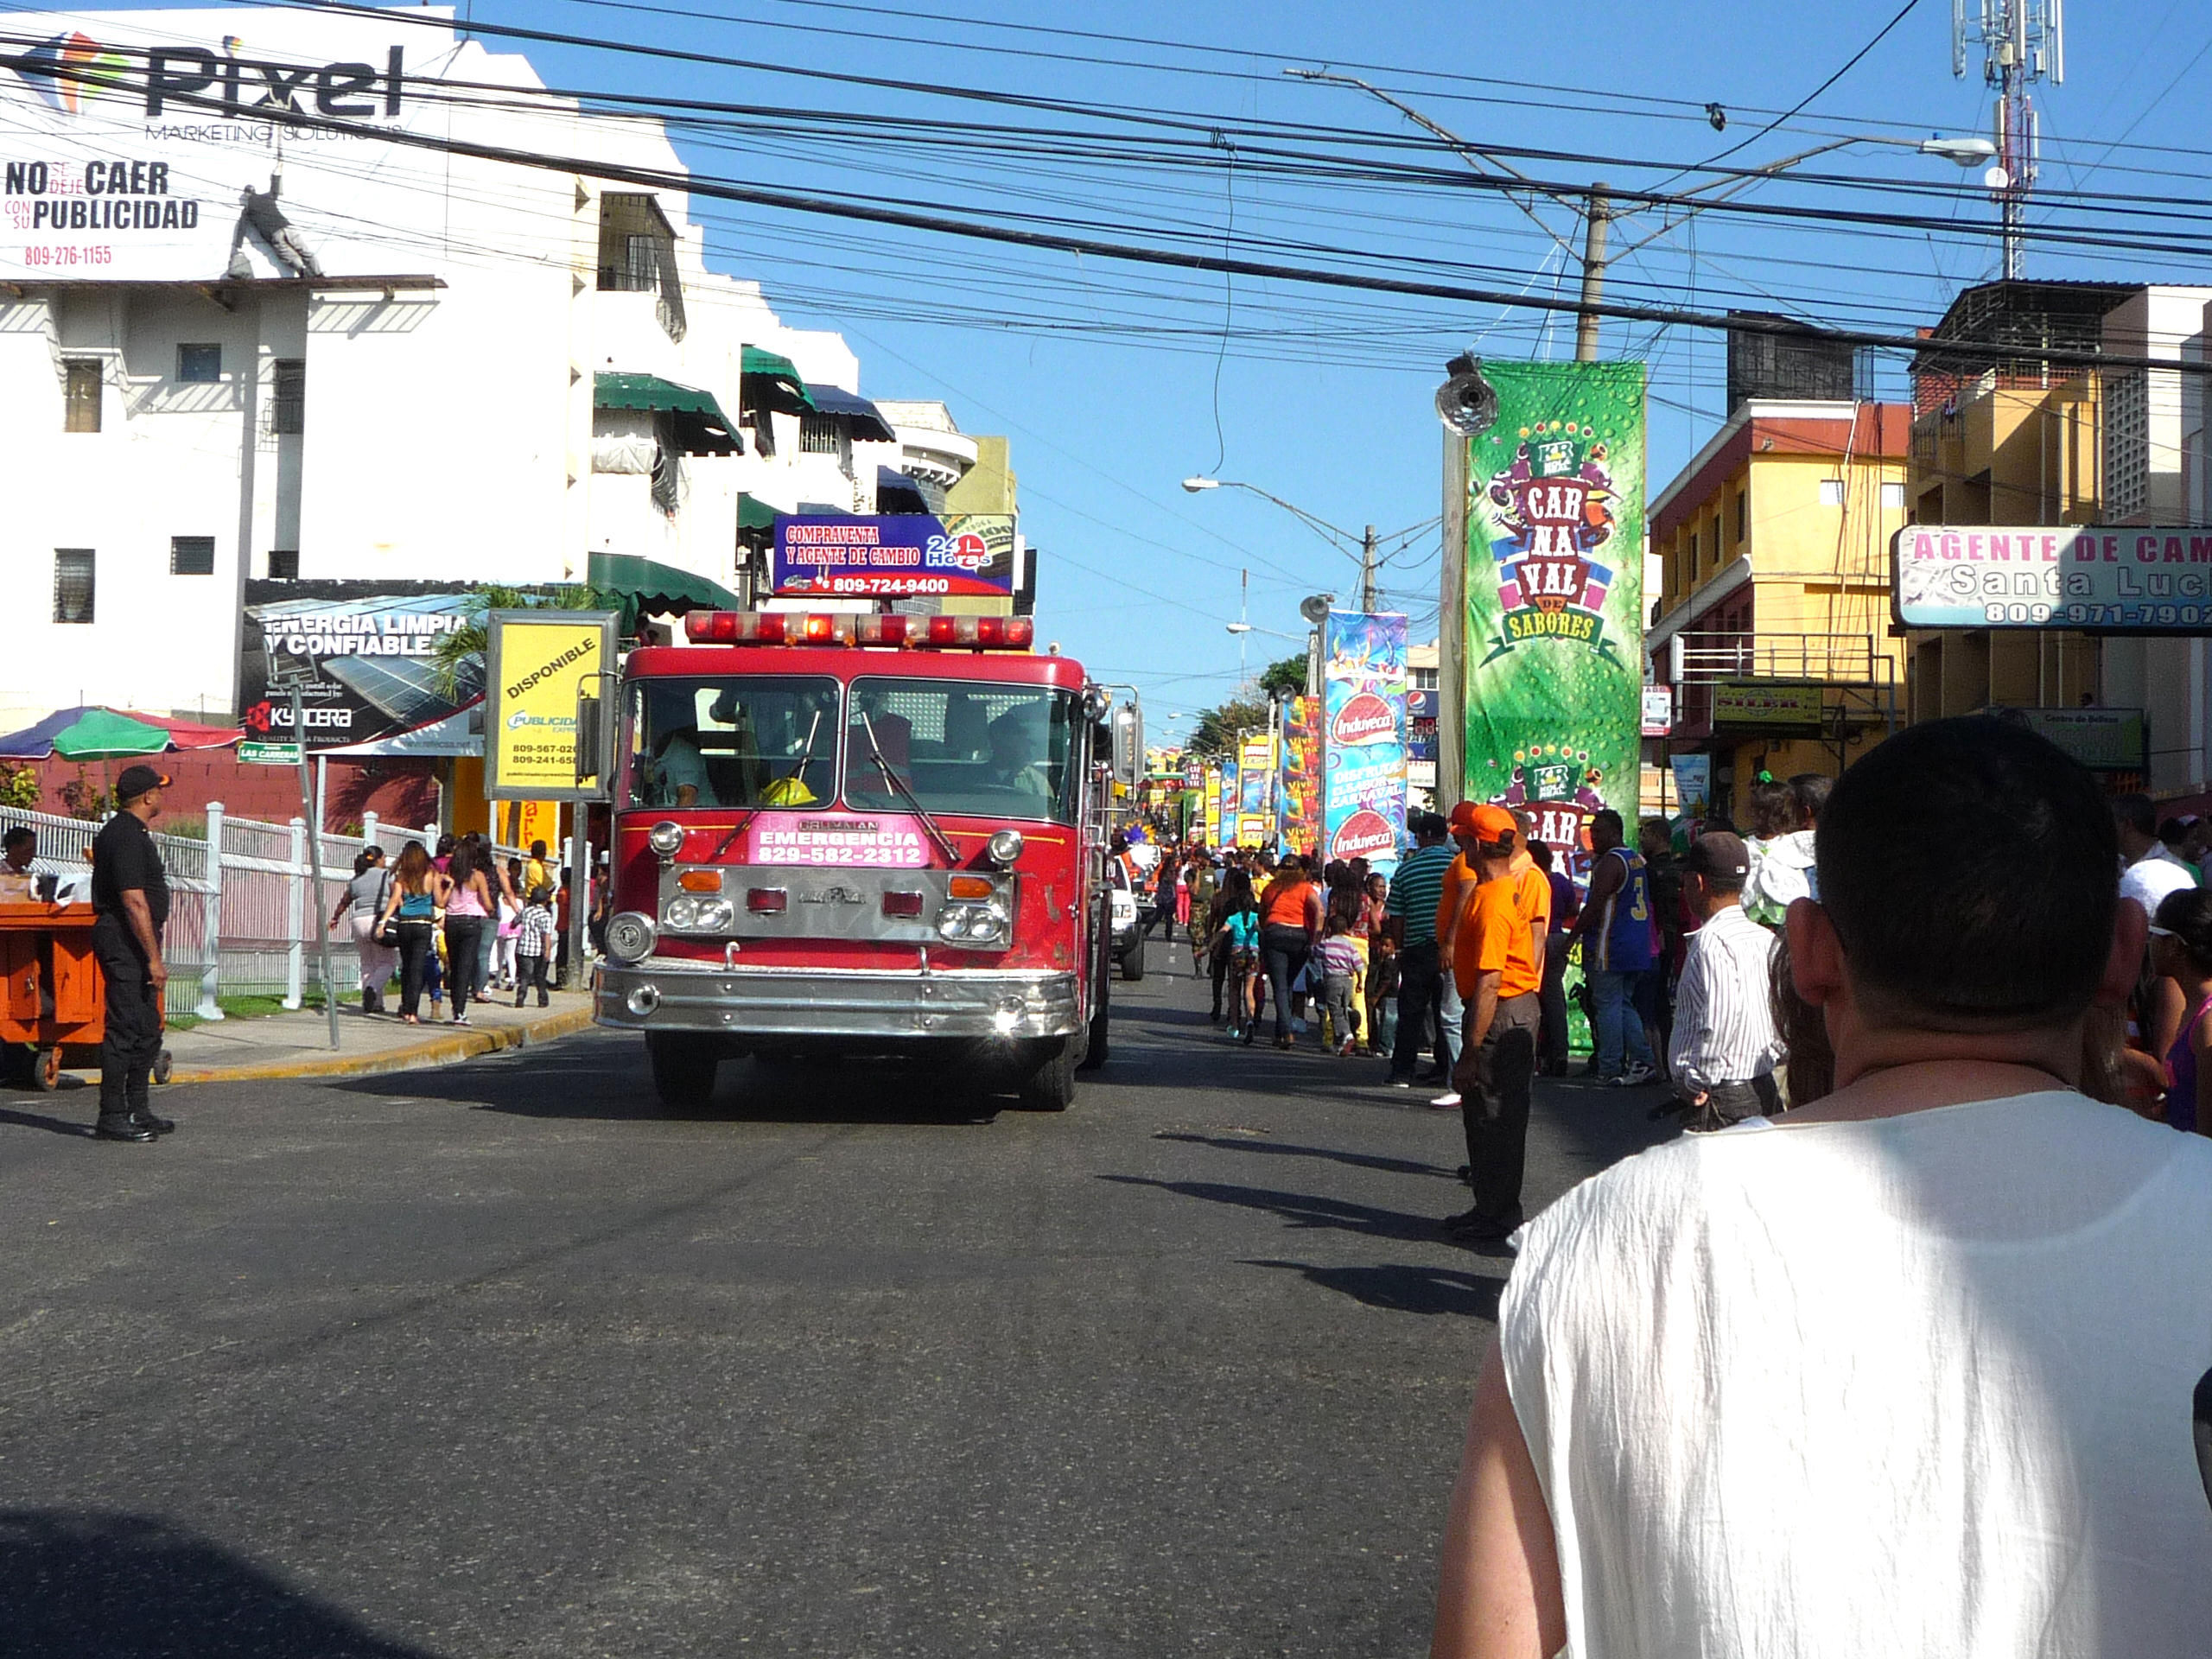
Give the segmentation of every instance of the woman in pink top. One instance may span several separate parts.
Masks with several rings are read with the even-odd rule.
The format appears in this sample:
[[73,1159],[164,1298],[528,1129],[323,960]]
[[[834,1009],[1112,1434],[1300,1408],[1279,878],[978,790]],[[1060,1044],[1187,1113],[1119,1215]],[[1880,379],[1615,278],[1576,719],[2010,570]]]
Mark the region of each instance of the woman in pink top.
[[442,880],[453,1023],[468,1025],[467,1010],[472,995],[483,1001],[480,982],[480,940],[492,912],[492,899],[480,853],[473,841],[464,840],[454,847],[448,869]]

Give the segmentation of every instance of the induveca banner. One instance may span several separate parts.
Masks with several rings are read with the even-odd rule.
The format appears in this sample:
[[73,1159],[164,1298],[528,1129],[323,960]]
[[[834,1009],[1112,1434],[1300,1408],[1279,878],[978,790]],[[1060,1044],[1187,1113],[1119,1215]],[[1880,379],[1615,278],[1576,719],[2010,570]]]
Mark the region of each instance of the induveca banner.
[[1404,614],[1331,613],[1325,623],[1322,712],[1324,857],[1330,861],[1364,858],[1386,874],[1394,870],[1404,835],[1406,810],[1406,705],[1408,619]]
[[1482,371],[1499,397],[1496,423],[1469,442],[1465,683],[1465,798],[1529,809],[1536,817],[1536,837],[1555,846],[1578,843],[1587,816],[1606,805],[1632,815],[1638,791],[1645,473],[1643,365],[1637,363],[1484,363]]

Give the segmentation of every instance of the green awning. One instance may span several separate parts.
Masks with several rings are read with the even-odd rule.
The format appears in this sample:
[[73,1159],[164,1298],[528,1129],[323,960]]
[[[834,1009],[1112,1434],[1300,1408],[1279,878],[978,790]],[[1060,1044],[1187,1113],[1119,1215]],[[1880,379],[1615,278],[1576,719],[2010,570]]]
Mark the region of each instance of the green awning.
[[588,561],[588,582],[594,590],[620,599],[626,633],[634,629],[637,618],[644,614],[683,613],[693,609],[744,609],[737,596],[715,582],[692,573],[639,556],[593,553]]
[[795,365],[786,357],[748,344],[742,349],[741,401],[787,414],[817,411],[817,405]]
[[743,531],[772,531],[779,511],[748,494],[741,493],[739,499],[739,528]]
[[603,371],[594,375],[594,405],[599,409],[666,411],[673,416],[677,442],[685,453],[723,455],[743,453],[742,440],[734,423],[727,416],[711,393],[672,383],[650,374]]

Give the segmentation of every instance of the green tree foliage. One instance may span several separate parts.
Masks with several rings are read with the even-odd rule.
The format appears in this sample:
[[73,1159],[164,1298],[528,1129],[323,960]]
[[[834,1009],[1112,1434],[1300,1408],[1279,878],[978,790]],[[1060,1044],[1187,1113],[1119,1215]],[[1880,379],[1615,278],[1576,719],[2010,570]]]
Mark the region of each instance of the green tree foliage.
[[468,597],[466,622],[440,638],[432,653],[433,672],[442,693],[450,697],[456,693],[461,667],[472,657],[480,657],[488,647],[488,631],[484,617],[493,609],[625,610],[620,596],[601,593],[587,585],[578,584],[546,589],[489,585],[480,587]]
[[0,805],[21,810],[34,810],[39,807],[41,796],[39,777],[35,768],[29,766],[0,766]]
[[1308,662],[1303,653],[1272,663],[1262,671],[1258,683],[1259,694],[1263,697],[1276,696],[1288,696],[1303,695],[1306,689]]
[[1270,717],[1269,705],[1261,698],[1233,700],[1202,712],[1185,747],[1186,753],[1207,757],[1233,753],[1240,734],[1267,728]]

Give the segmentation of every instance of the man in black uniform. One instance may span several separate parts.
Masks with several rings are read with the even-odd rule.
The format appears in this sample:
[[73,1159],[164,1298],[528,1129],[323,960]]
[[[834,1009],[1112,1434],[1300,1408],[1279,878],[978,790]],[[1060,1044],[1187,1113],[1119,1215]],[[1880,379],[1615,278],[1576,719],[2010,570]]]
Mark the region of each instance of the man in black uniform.
[[147,826],[160,810],[162,789],[171,781],[149,766],[137,764],[124,769],[115,785],[118,810],[97,835],[92,844],[93,949],[106,982],[99,1114],[95,1132],[101,1139],[148,1142],[175,1125],[152,1114],[149,1102],[150,1072],[161,1049],[167,971],[160,941],[170,905],[165,870]]

